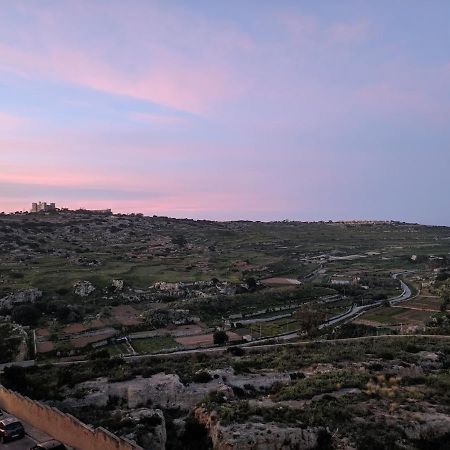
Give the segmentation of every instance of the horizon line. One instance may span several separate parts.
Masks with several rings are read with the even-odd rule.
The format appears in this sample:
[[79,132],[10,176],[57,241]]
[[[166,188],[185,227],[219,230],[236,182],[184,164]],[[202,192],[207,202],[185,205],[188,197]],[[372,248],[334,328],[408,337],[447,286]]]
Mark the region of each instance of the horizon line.
[[312,224],[317,223],[325,223],[362,224],[366,223],[381,224],[399,224],[450,228],[450,225],[436,224],[431,224],[416,222],[412,222],[396,219],[375,219],[371,218],[347,219],[327,219],[305,220],[288,218],[271,220],[265,219],[214,219],[185,217],[181,217],[153,214],[154,215],[140,212],[113,212],[111,208],[95,209],[81,208],[73,209],[65,208],[57,208],[53,211],[48,211],[32,212],[28,210],[4,211],[0,211],[0,215],[51,215],[52,213],[69,212],[79,212],[83,211],[87,212],[109,214],[116,216],[123,215],[127,216],[136,215],[141,215],[145,217],[164,218],[176,220],[202,221],[222,223],[244,222],[265,223],[308,223]]

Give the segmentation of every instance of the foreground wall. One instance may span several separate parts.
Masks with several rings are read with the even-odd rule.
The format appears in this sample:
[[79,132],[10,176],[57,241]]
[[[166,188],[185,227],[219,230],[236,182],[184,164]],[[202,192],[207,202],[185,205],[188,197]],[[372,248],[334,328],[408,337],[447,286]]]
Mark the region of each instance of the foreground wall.
[[57,409],[35,401],[0,386],[0,408],[5,410],[9,413],[41,430],[67,445],[73,447],[77,450],[142,450],[140,447],[124,439],[119,438],[106,430],[102,428],[93,429],[84,424],[74,417],[68,414],[63,413]]

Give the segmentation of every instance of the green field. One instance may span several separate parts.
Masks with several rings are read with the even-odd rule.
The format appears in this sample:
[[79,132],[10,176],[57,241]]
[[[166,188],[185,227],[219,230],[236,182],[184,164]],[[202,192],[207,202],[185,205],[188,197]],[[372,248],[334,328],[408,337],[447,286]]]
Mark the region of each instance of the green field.
[[102,349],[106,349],[109,353],[111,357],[116,356],[127,354],[129,353],[129,349],[128,348],[125,344],[121,343],[115,343],[113,344],[109,344],[108,346],[102,347]]
[[156,337],[140,339],[136,339],[132,340],[131,344],[137,353],[150,353],[157,352],[163,350],[176,348],[180,346],[172,337],[166,336],[162,336],[160,337]]
[[400,321],[395,317],[404,312],[404,309],[399,308],[387,307],[383,307],[367,313],[362,316],[362,319],[366,320],[380,323],[385,324],[390,324],[397,323]]
[[[364,271],[416,268],[422,264],[421,258],[426,255],[447,254],[450,250],[449,232],[447,228],[404,224],[387,224],[352,226],[342,224],[285,222],[219,222],[178,220],[165,218],[120,216],[102,217],[69,213],[51,216],[0,216],[0,254],[2,258],[0,273],[7,281],[6,285],[12,288],[33,286],[51,293],[63,289],[70,289],[76,280],[87,279],[99,287],[109,286],[112,278],[118,278],[135,287],[143,288],[157,281],[181,281],[208,280],[214,277],[237,282],[250,274],[259,278],[267,276],[282,276],[303,277],[318,267],[317,260],[303,261],[303,257],[323,254],[344,255],[363,255],[359,259],[331,261],[328,265],[329,273],[350,270]],[[177,236],[183,236],[187,244],[180,247],[169,242]],[[95,264],[90,266],[81,264],[79,259],[96,260]],[[16,256],[10,251],[19,248],[26,257]],[[416,264],[410,260],[411,254],[420,255]],[[153,243],[159,239],[170,244],[158,246]],[[378,251],[380,255],[367,255],[371,251]]]

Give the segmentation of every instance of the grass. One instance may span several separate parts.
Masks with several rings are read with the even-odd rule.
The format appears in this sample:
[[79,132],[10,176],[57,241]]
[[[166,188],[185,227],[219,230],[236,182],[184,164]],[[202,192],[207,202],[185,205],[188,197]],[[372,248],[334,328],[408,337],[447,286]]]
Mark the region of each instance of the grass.
[[362,317],[365,320],[386,324],[398,323],[399,322],[395,317],[405,311],[401,308],[386,307],[382,307],[364,314]]
[[416,297],[416,298],[403,302],[403,305],[406,307],[411,306],[409,307],[414,307],[428,309],[433,309],[439,313],[442,302],[442,299],[438,297],[434,298],[432,297],[420,296]]
[[391,325],[400,323],[407,324],[417,324],[418,322],[425,323],[431,316],[434,312],[411,309],[404,307],[383,307],[370,311],[362,316],[361,317],[362,319],[387,325]]
[[118,356],[129,353],[129,349],[128,348],[125,344],[121,343],[117,343],[115,344],[111,344],[102,348],[106,349],[108,351],[111,357]]
[[167,349],[171,349],[181,347],[172,337],[166,336],[162,336],[160,337],[156,337],[140,339],[134,339],[131,343],[136,352],[141,353],[152,353]]
[[268,337],[292,331],[297,330],[301,327],[298,321],[294,320],[290,318],[280,319],[272,322],[258,323],[252,324],[247,327],[253,337]]
[[326,372],[309,378],[305,378],[297,381],[291,385],[283,387],[276,393],[276,398],[280,400],[291,400],[306,399],[314,397],[315,395],[329,393],[344,388],[363,388],[369,380],[369,376],[367,374],[349,370],[337,370],[339,371]]
[[410,309],[406,309],[402,308],[403,312],[397,317],[404,323],[408,323],[410,322],[414,324],[418,322],[420,322],[424,323],[430,319],[431,315],[436,313],[430,311],[426,311]]

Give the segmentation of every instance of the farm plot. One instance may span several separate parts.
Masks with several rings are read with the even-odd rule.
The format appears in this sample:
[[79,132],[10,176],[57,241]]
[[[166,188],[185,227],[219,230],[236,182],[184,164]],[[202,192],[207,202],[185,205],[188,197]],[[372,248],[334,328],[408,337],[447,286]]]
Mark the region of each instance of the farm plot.
[[154,337],[139,339],[133,339],[131,343],[133,347],[137,353],[152,353],[164,350],[172,349],[177,348],[180,346],[172,337],[168,336],[158,336]]
[[[208,333],[210,334],[196,335],[180,337],[176,338],[176,342],[184,346],[194,346],[213,345],[213,333]],[[228,337],[230,342],[233,341],[240,341],[242,337],[233,332],[227,332]]]
[[412,309],[401,306],[395,307],[385,307],[373,310],[361,316],[361,320],[355,322],[377,325],[379,324],[386,325],[396,325],[400,324],[409,325],[422,325],[426,323],[434,312],[430,311],[418,309]]
[[375,310],[370,311],[362,316],[363,320],[367,322],[379,323],[380,324],[394,324],[399,323],[397,316],[404,312],[404,308],[399,307],[399,308],[386,307],[382,307]]
[[433,312],[429,311],[410,309],[404,309],[401,313],[396,316],[398,320],[402,323],[412,325],[421,325],[428,321],[433,313]]
[[403,306],[412,309],[422,310],[426,311],[439,312],[442,301],[439,297],[435,296],[420,296],[411,300],[410,300],[403,303]]

